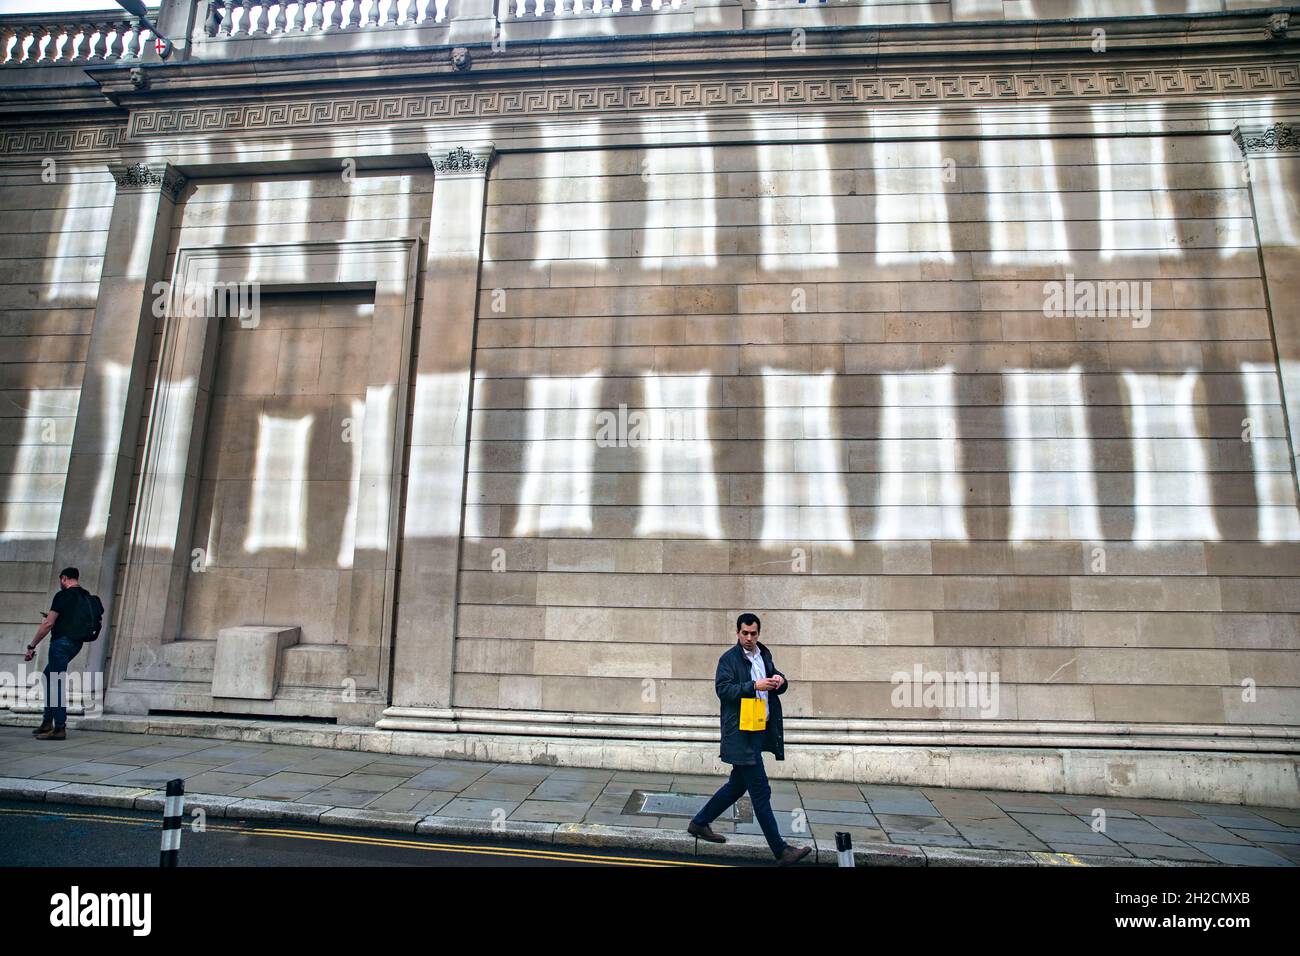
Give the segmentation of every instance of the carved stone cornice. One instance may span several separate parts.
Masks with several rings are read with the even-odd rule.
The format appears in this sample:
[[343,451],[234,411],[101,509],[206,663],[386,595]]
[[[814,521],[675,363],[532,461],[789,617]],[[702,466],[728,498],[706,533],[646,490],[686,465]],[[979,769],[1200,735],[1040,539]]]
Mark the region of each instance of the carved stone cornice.
[[334,95],[313,99],[253,100],[138,109],[131,114],[128,139],[140,140],[179,135],[225,134],[405,123],[423,125],[442,120],[594,114],[623,114],[637,110],[661,111],[767,107],[790,108],[926,104],[1024,104],[1042,102],[1087,102],[1110,99],[1300,92],[1300,62],[1043,69],[845,74],[818,76],[733,76],[686,80],[552,80],[544,86],[510,86]]
[[429,154],[436,174],[438,178],[480,177],[485,176],[493,155],[494,147],[490,146],[470,148],[458,145],[449,149],[431,150]]
[[138,162],[131,164],[108,164],[120,191],[146,191],[158,189],[175,201],[187,182],[186,177],[169,164],[154,165]]
[[103,126],[85,126],[77,127],[62,125],[49,127],[31,127],[7,130],[0,133],[0,154],[13,155],[27,154],[116,152],[125,136],[125,125]]
[[1300,140],[1295,126],[1278,122],[1267,128],[1244,129],[1239,126],[1233,128],[1231,136],[1245,155],[1279,153],[1300,153]]

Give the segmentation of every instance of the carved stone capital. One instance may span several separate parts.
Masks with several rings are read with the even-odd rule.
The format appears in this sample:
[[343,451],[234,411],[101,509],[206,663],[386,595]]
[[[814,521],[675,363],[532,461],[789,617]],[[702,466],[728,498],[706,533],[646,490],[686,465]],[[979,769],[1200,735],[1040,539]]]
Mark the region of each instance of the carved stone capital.
[[437,177],[485,177],[494,152],[494,146],[482,146],[470,148],[458,145],[448,149],[431,150],[429,154]]
[[159,189],[173,200],[177,199],[187,182],[187,178],[169,163],[151,165],[141,162],[130,164],[108,164],[119,190],[142,191],[153,189]]
[[1239,126],[1234,127],[1231,135],[1244,155],[1279,153],[1300,153],[1300,139],[1297,135],[1297,127],[1279,122],[1265,128],[1243,128]]

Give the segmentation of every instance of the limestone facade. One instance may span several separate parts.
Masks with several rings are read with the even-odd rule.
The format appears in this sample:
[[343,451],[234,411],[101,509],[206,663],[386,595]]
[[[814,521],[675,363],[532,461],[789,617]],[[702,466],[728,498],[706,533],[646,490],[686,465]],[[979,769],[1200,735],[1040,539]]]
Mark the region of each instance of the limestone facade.
[[[810,4],[716,0],[612,4],[607,0],[301,2],[165,0],[154,19],[175,48],[165,61],[126,15],[76,25],[49,18],[0,17],[0,664],[15,669],[59,568],[74,563],[108,607],[109,627],[89,662],[108,671],[107,710],[321,717],[388,730],[692,743],[717,737],[713,669],[743,609],[761,614],[764,638],[789,679],[787,742],[811,761],[862,746],[1116,749],[1294,754],[1300,721],[1300,531],[1296,476],[1300,421],[1300,11],[1263,0],[971,0]],[[258,645],[259,672],[246,698],[212,694],[220,632],[245,627],[297,632]],[[994,695],[924,696],[935,674]]]

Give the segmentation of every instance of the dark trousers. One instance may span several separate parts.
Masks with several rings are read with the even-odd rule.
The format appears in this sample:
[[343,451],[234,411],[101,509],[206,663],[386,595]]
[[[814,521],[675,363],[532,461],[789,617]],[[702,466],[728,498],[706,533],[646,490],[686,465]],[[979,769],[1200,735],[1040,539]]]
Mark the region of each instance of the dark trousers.
[[82,647],[82,641],[61,637],[51,638],[47,664],[43,671],[45,695],[43,723],[52,723],[55,728],[64,728],[67,718],[66,705],[66,674],[69,664]]
[[775,857],[779,859],[787,846],[780,834],[771,806],[771,788],[763,765],[761,746],[763,733],[741,732],[752,738],[755,760],[754,765],[734,765],[728,781],[721,787],[693,819],[694,824],[707,826],[746,793],[750,794],[754,814]]

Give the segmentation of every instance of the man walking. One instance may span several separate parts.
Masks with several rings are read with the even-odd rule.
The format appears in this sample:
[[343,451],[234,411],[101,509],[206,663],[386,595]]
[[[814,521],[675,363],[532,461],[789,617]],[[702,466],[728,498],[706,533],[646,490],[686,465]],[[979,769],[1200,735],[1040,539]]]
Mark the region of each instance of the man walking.
[[[698,838],[720,843],[726,839],[711,829],[710,823],[746,793],[750,794],[755,816],[779,865],[788,865],[800,861],[812,851],[809,847],[796,848],[787,844],[781,836],[770,804],[771,790],[762,762],[762,751],[772,752],[777,760],[784,760],[782,715],[779,697],[789,687],[786,679],[774,666],[770,652],[758,639],[761,626],[759,618],[751,613],[742,613],[737,620],[737,643],[720,657],[716,671],[715,690],[721,702],[721,741],[720,758],[733,766],[730,778],[689,823],[687,831]],[[740,730],[741,701],[745,698],[757,698],[766,710],[766,729],[761,731]]]
[[54,596],[50,610],[36,632],[34,641],[27,646],[24,661],[32,661],[37,647],[47,634],[53,633],[47,664],[44,670],[45,707],[42,724],[32,732],[38,740],[66,740],[66,708],[65,691],[67,666],[80,650],[84,640],[90,636],[94,625],[94,616],[89,593],[79,586],[79,568],[67,567],[60,574],[60,591]]

